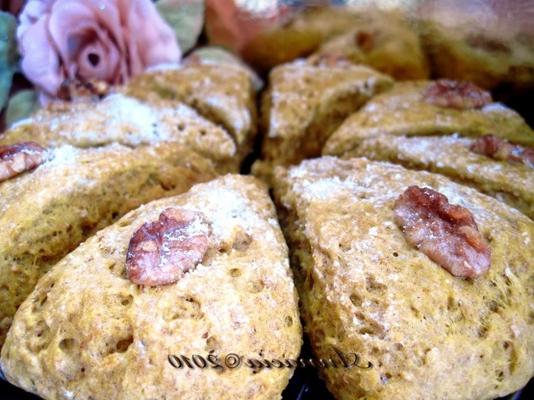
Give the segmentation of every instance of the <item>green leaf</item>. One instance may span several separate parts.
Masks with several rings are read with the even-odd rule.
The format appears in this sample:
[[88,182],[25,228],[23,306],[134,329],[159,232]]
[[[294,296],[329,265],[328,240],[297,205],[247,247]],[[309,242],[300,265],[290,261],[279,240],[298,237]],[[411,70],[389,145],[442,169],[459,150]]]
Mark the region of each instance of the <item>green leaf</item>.
[[204,16],[205,4],[204,0],[159,0],[156,4],[158,11],[168,24],[175,30],[178,41],[183,54],[194,47],[202,30],[204,22]]
[[38,109],[39,105],[37,92],[33,90],[22,90],[13,95],[9,100],[6,112],[6,123],[7,127],[11,127],[15,123],[30,116],[32,114]]
[[263,86],[263,82],[256,72],[238,57],[229,51],[217,46],[207,46],[196,49],[192,52],[185,61],[186,63],[189,58],[193,61],[197,60],[199,63],[228,64],[238,65],[246,69],[250,74],[254,87],[258,92]]
[[3,12],[0,12],[0,110],[5,106],[12,82],[13,75],[17,68],[18,55],[16,43],[16,29],[17,23],[15,17],[11,14]]

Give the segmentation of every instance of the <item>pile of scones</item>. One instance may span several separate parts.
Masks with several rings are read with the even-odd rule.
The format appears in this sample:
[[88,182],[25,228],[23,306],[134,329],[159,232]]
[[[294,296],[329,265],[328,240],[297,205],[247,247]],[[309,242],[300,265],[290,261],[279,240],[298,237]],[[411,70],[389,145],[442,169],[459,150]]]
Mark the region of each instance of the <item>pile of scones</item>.
[[[257,45],[258,57],[269,70],[266,88],[258,93],[249,70],[244,65],[195,59],[180,66],[150,70],[106,95],[53,104],[0,135],[0,368],[8,381],[47,400],[191,400],[280,399],[294,371],[290,365],[257,369],[247,367],[246,359],[298,360],[305,334],[317,359],[330,359],[335,354],[358,354],[362,366],[317,369],[335,399],[495,399],[521,389],[534,374],[534,132],[517,112],[494,100],[489,90],[506,80],[518,87],[534,80],[534,67],[523,74],[499,71],[489,62],[500,57],[503,50],[481,45],[459,32],[439,42],[439,28],[430,36],[435,54],[426,53],[427,36],[418,33],[400,16],[329,14],[331,23],[327,30],[317,14],[309,13],[283,28],[300,37],[311,36],[309,53],[280,63],[280,54],[266,52],[277,43],[274,36]],[[169,361],[171,355],[209,359],[199,366],[178,368]],[[234,369],[223,362],[229,354],[240,356],[244,364]]]

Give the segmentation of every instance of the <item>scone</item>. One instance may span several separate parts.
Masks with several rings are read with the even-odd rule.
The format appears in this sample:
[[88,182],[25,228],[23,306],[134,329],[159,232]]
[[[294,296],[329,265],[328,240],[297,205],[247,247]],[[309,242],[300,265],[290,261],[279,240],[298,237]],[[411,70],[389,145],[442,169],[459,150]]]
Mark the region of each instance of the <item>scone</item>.
[[363,139],[385,133],[392,135],[423,136],[428,135],[447,135],[455,133],[468,137],[475,137],[490,134],[496,135],[512,142],[534,147],[534,133],[521,117],[514,111],[498,103],[493,103],[490,94],[469,83],[446,80],[440,80],[429,82],[399,82],[390,91],[377,96],[366,104],[359,112],[352,115],[333,133],[325,145],[323,155],[340,155],[350,151],[357,146]]
[[164,141],[173,141],[186,146],[202,155],[212,159],[228,171],[236,171],[239,164],[236,154],[236,146],[230,134],[223,128],[205,119],[187,105],[173,102],[159,101],[143,102],[135,98],[119,94],[113,94],[100,101],[72,103],[61,103],[38,112],[31,118],[20,123],[0,136],[0,145],[29,141],[33,141],[46,146],[56,146],[68,144],[78,147],[96,147],[116,142],[131,147],[143,144],[152,144]]
[[[358,13],[343,7],[308,7],[301,12],[296,13],[290,20],[278,26],[263,31],[246,43],[241,52],[245,60],[264,73],[277,65],[292,61],[298,58],[307,56],[317,50],[322,43],[331,38],[348,31],[365,19],[365,13]],[[216,44],[221,40],[208,30],[207,33],[211,43]]]
[[332,131],[349,115],[358,109],[373,96],[389,88],[393,84],[390,78],[367,67],[353,65],[347,62],[332,60],[319,60],[315,66],[300,60],[291,63],[279,66],[271,71],[268,91],[264,94],[262,108],[263,141],[262,148],[262,162],[255,167],[266,171],[267,175],[272,165],[288,165],[296,163],[305,158],[320,155],[322,146]]
[[415,30],[411,28],[404,18],[396,13],[376,12],[369,12],[352,26],[350,31],[335,37],[324,43],[310,58],[314,59],[320,57],[343,57],[355,64],[365,64],[398,80],[426,79],[430,76],[426,58],[418,36]]
[[[317,357],[329,359],[335,351],[359,354],[359,362],[352,368],[327,368],[322,370],[329,389],[337,399],[493,399],[515,391],[527,383],[534,373],[534,222],[514,209],[471,188],[459,185],[440,175],[408,170],[396,165],[359,159],[343,160],[329,157],[305,161],[295,167],[277,169],[274,192],[285,232],[290,244],[305,328]],[[421,194],[423,199],[410,199],[413,192]]]
[[145,73],[136,77],[124,88],[124,93],[149,102],[159,99],[163,99],[177,102],[179,107],[182,102],[195,109],[200,115],[214,123],[223,127],[231,134],[235,142],[239,159],[243,158],[251,151],[256,129],[256,108],[255,99],[256,95],[251,74],[245,67],[226,63],[221,65],[197,63],[189,63],[181,68],[166,68]]
[[[473,187],[504,202],[516,208],[534,220],[534,149],[523,149],[522,152],[530,152],[531,163],[527,160],[521,160],[514,152],[522,150],[517,146],[511,145],[494,137],[487,136],[476,139],[464,138],[455,136],[441,137],[413,137],[381,135],[363,140],[358,147],[345,154],[346,158],[357,157],[366,157],[370,159],[388,161],[400,164],[408,168],[427,170],[445,175],[454,180]],[[483,150],[489,146],[495,147],[495,151],[487,154]],[[498,156],[503,150],[509,153],[508,159]]]
[[[533,15],[531,5],[528,1],[518,2],[489,2],[483,4],[472,1],[457,1],[451,2],[427,1],[427,7],[423,6],[419,12],[421,39],[431,62],[433,74],[440,77],[471,81],[486,89],[497,89],[503,91],[533,90],[534,86],[534,48],[532,41],[531,19]],[[501,10],[491,10],[492,6]]]
[[[231,175],[194,187],[186,194],[149,203],[129,213],[115,224],[99,232],[58,263],[41,281],[19,310],[2,351],[1,367],[9,381],[46,399],[98,399],[115,400],[158,399],[177,400],[196,399],[279,399],[292,373],[290,368],[266,368],[255,371],[247,366],[247,359],[271,359],[297,358],[301,345],[301,329],[297,307],[297,297],[289,266],[287,248],[265,187],[254,178]],[[192,367],[185,361],[180,365],[181,356],[188,357]],[[243,357],[238,367],[236,356]]]
[[0,176],[0,252],[0,344],[2,344],[16,309],[31,291],[39,278],[56,262],[97,230],[107,225],[128,211],[150,200],[184,192],[195,183],[209,180],[218,175],[212,162],[176,144],[164,143],[159,145],[139,147],[132,149],[117,144],[94,149],[79,149],[69,146],[63,146],[46,151],[33,143],[1,149]]

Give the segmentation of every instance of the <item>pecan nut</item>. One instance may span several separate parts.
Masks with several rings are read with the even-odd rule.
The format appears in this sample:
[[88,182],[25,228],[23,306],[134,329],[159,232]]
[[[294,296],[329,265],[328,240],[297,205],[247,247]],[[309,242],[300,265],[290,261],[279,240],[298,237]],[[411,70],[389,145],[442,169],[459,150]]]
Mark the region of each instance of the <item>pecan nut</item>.
[[489,269],[491,261],[491,250],[479,230],[471,212],[462,206],[449,204],[447,197],[440,193],[428,188],[421,188],[417,186],[410,186],[396,201],[394,207],[394,216],[396,224],[401,228],[408,243],[417,248],[438,264],[455,276],[473,278],[482,274]]
[[0,182],[9,179],[22,173],[34,169],[46,161],[46,149],[33,142],[23,142],[11,145],[0,146]]
[[471,151],[497,160],[516,162],[521,162],[530,168],[534,168],[534,149],[529,148],[525,148],[521,146],[512,144],[504,139],[491,135],[486,135],[475,140],[470,147]]
[[155,286],[171,284],[176,282],[201,262],[209,246],[210,227],[203,214],[199,212],[175,208],[168,208],[160,214],[158,221],[143,224],[134,234],[130,241],[126,261],[126,270],[128,278],[135,284],[150,286]]
[[428,85],[423,94],[424,101],[437,106],[458,109],[476,109],[481,108],[493,101],[490,93],[469,82],[441,79],[433,82]]

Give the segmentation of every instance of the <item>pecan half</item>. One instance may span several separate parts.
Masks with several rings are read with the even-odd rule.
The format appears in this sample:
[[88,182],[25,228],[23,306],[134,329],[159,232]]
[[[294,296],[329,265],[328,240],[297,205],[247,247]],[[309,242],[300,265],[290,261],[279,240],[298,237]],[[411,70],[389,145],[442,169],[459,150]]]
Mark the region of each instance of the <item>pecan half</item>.
[[534,168],[534,149],[529,148],[525,148],[521,146],[512,144],[504,139],[491,135],[486,135],[476,139],[470,147],[470,150],[476,153],[498,160],[516,162],[521,162],[530,168]]
[[143,224],[134,234],[130,241],[126,261],[126,269],[128,278],[135,284],[150,286],[157,286],[175,283],[194,267],[201,262],[209,246],[210,227],[202,213],[198,212],[174,208],[168,208],[160,214],[158,221]]
[[8,179],[35,168],[46,161],[46,149],[33,142],[24,142],[11,145],[0,146],[0,182]]
[[420,250],[431,259],[455,276],[473,278],[482,274],[489,269],[491,260],[491,251],[487,243],[479,231],[473,216],[470,211],[461,206],[449,204],[447,197],[440,193],[431,189],[411,186],[396,200],[394,207],[395,222],[402,230],[408,242]]
[[439,79],[429,84],[424,92],[423,97],[425,102],[438,106],[443,107],[459,109],[478,109],[492,102],[492,98],[490,93],[469,82],[443,79]]

